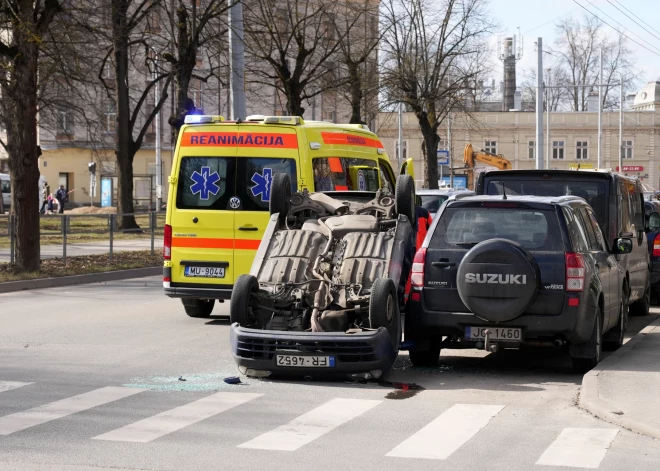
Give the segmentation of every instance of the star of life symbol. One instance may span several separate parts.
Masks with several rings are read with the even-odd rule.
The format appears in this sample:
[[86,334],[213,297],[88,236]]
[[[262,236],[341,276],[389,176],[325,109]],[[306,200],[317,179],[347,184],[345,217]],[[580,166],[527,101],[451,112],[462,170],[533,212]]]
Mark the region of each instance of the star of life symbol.
[[194,195],[199,193],[200,200],[209,200],[209,192],[215,196],[220,190],[218,183],[221,179],[217,172],[211,173],[211,170],[209,166],[202,166],[201,173],[196,171],[190,176],[194,183],[190,187],[191,193]]
[[270,200],[270,196],[272,179],[272,168],[264,168],[262,174],[255,172],[250,180],[255,184],[251,189],[253,196],[261,195],[261,200],[266,202]]

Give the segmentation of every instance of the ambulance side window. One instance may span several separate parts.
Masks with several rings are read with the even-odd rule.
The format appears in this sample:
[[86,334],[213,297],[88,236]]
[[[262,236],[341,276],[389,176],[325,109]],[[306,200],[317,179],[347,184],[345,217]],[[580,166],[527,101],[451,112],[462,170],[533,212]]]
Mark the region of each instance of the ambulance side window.
[[393,194],[395,190],[395,184],[390,174],[383,164],[379,162],[379,167],[382,187],[390,190]]
[[194,209],[227,210],[229,201],[235,190],[235,157],[184,157],[181,161],[178,182],[176,202],[176,207],[180,209]]
[[274,175],[278,173],[285,173],[289,175],[291,180],[292,192],[297,192],[297,178],[296,163],[294,159],[286,158],[237,157],[237,183],[236,194],[240,199],[242,203],[241,210],[246,211],[268,211],[270,198],[271,184]]

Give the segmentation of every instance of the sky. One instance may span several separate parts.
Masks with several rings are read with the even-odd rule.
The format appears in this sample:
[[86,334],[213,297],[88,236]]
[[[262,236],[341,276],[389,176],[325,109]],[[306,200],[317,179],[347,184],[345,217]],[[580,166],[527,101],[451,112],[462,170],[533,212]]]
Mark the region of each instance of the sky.
[[[530,69],[536,69],[537,54],[534,47],[538,37],[543,38],[544,47],[553,44],[555,39],[555,23],[559,20],[572,16],[577,17],[588,14],[578,3],[582,5],[606,22],[619,29],[632,40],[628,42],[636,58],[636,66],[640,73],[640,84],[660,79],[660,24],[657,20],[660,16],[660,7],[656,0],[489,0],[489,9],[500,26],[502,35],[518,34],[518,26],[524,39],[522,59],[517,64],[518,83],[527,76]],[[502,71],[501,62],[496,59],[494,67],[497,80]],[[612,28],[604,26],[608,34],[616,35]],[[632,20],[615,8],[615,6],[627,13]],[[496,54],[496,39],[492,46]],[[634,15],[645,21],[649,26],[640,21]],[[634,44],[633,39],[644,46]],[[655,51],[650,52],[645,47]],[[635,14],[630,14],[626,9]]]

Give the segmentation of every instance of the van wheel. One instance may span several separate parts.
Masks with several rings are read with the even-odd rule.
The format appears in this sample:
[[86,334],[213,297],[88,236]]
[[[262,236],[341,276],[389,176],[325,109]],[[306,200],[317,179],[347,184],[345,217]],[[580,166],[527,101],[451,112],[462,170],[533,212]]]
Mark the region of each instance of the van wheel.
[[254,319],[252,305],[252,296],[258,292],[259,286],[257,278],[254,275],[244,274],[239,277],[234,285],[230,303],[230,323],[237,323],[241,326],[249,326],[254,324],[253,319]]
[[184,298],[182,301],[186,313],[189,317],[198,318],[206,318],[210,316],[213,310],[214,305],[215,301],[213,300],[192,299],[188,299]]
[[637,316],[649,316],[650,302],[651,292],[650,279],[647,283],[643,297],[639,300],[634,303],[630,306],[630,314]]
[[369,318],[370,326],[373,330],[383,326],[389,331],[391,344],[394,350],[395,354],[398,352],[401,335],[401,321],[399,308],[396,296],[396,291],[393,281],[387,278],[377,278],[371,288],[369,311]]
[[602,338],[601,315],[599,306],[596,310],[595,317],[594,327],[590,338],[585,345],[581,345],[583,353],[586,349],[587,357],[572,357],[573,372],[580,374],[585,374],[596,366],[600,361],[602,354]]
[[410,175],[400,175],[397,179],[395,193],[395,206],[397,214],[406,216],[414,228],[416,224],[415,193],[414,181]]
[[621,300],[619,321],[617,325],[603,336],[603,348],[606,350],[613,351],[618,349],[623,345],[628,318],[628,304],[625,294]]
[[439,342],[432,340],[428,350],[409,350],[409,356],[411,363],[415,366],[428,367],[432,367],[437,365],[440,356],[441,348]]
[[288,211],[289,199],[291,195],[291,181],[289,175],[284,173],[278,173],[273,176],[271,187],[269,205],[269,211],[271,215],[278,213],[282,219]]

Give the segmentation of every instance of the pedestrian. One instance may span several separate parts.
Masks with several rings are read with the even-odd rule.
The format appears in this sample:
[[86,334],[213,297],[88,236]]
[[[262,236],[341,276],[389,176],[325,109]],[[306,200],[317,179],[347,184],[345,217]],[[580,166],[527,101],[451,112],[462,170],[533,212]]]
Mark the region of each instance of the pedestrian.
[[44,186],[43,184],[41,195],[42,193],[42,203],[40,211],[40,213],[45,214],[46,214],[47,207],[48,203],[48,199],[50,195],[50,188],[47,183],[48,182],[44,182]]
[[48,195],[47,200],[47,210],[46,214],[54,214],[55,209],[55,205],[57,205],[59,209],[59,204],[54,194],[53,195],[52,193]]
[[59,205],[58,214],[62,214],[64,210],[64,204],[69,201],[68,200],[68,196],[70,192],[66,190],[64,185],[60,185],[60,187],[55,195]]

